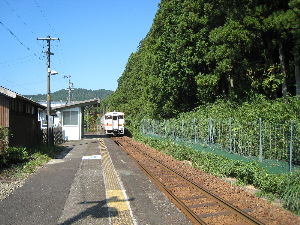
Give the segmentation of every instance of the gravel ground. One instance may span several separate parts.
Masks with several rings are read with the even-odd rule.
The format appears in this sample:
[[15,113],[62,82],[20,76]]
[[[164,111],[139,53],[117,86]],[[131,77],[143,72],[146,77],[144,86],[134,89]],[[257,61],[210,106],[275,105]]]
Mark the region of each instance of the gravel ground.
[[[169,167],[193,181],[203,187],[219,196],[229,202],[233,202],[232,204],[241,209],[251,209],[250,215],[265,223],[269,225],[281,224],[288,225],[300,224],[300,217],[297,216],[289,211],[282,208],[275,204],[269,202],[264,199],[259,198],[255,196],[251,193],[240,187],[235,186],[229,182],[202,171],[190,166],[190,162],[185,162],[176,160],[172,157],[158,151],[143,144],[138,143],[133,140],[134,144],[139,144],[139,149],[145,149],[148,154],[162,162]],[[179,193],[183,191],[184,190],[179,190]]]
[[22,178],[16,177],[14,177],[6,175],[0,175],[0,201],[4,199],[15,189],[20,187],[25,183],[26,179],[29,176],[20,177]]

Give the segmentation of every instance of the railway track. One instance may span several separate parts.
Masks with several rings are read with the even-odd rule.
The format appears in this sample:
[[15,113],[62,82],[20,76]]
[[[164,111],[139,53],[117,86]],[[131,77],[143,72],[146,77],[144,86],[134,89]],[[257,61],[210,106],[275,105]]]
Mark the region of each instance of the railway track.
[[252,209],[248,208],[242,209],[235,207],[232,203],[227,201],[185,176],[169,166],[168,166],[166,162],[157,160],[156,158],[150,155],[145,147],[145,145],[138,143],[127,137],[118,137],[113,139],[132,159],[156,184],[169,198],[187,217],[193,224],[233,224],[237,225],[248,224],[264,224],[248,214]]

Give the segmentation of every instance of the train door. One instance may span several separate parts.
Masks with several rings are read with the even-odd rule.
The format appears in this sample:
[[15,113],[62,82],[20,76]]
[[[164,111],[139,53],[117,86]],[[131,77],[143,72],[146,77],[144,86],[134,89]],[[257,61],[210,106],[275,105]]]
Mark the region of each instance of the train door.
[[119,130],[119,120],[118,116],[113,116],[112,124],[113,128],[113,130]]

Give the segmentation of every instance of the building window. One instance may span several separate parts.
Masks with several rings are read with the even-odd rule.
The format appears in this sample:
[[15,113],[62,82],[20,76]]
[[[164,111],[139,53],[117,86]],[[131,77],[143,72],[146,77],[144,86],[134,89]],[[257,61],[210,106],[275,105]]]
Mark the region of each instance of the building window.
[[63,114],[63,125],[78,125],[78,112],[76,111],[64,111]]

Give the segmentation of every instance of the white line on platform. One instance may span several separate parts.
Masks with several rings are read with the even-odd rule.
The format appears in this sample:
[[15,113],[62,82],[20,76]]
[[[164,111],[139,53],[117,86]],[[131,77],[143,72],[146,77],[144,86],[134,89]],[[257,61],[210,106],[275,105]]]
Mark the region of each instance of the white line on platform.
[[93,155],[91,156],[84,156],[83,155],[82,160],[97,159],[101,159],[101,155]]

